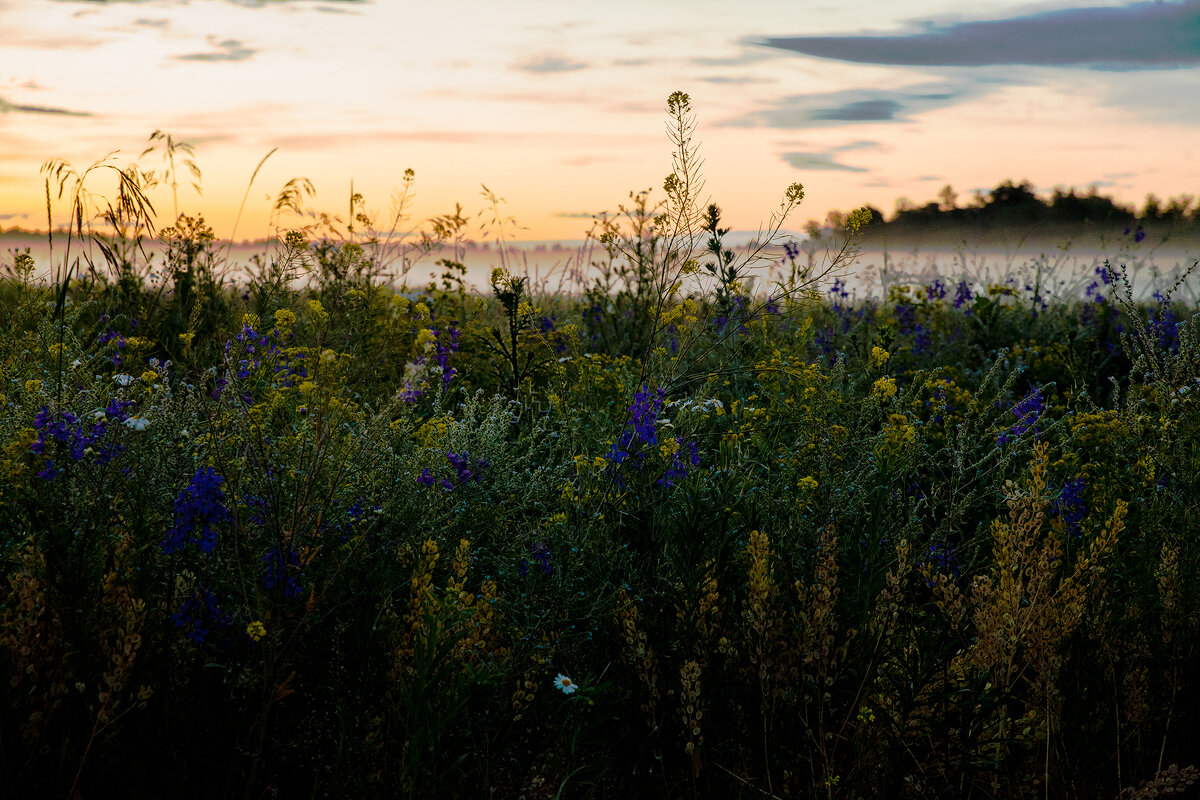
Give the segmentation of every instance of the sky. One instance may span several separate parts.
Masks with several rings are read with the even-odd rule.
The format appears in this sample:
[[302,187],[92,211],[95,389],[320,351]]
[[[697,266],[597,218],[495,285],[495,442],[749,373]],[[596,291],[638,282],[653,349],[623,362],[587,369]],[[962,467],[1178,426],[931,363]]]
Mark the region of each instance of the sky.
[[[1200,0],[1126,3],[1101,0],[972,3],[926,0],[850,3],[815,0],[609,0],[603,3],[445,0],[0,0],[0,227],[45,228],[44,160],[61,157],[81,170],[114,150],[111,163],[123,166],[138,158],[155,129],[193,146],[203,197],[180,176],[178,212],[204,215],[219,237],[249,238],[305,222],[291,214],[272,217],[272,200],[289,179],[306,176],[317,190],[306,207],[344,215],[352,185],[383,225],[408,168],[414,170],[409,226],[461,206],[477,231],[492,219],[482,186],[504,200],[500,213],[516,222],[505,235],[521,239],[581,239],[595,214],[628,204],[630,192],[649,189],[656,200],[672,164],[665,102],[673,90],[690,94],[707,196],[723,208],[727,225],[751,231],[770,218],[789,183],[802,182],[807,196],[787,227],[868,202],[890,213],[898,197],[925,203],[950,183],[964,200],[1007,179],[1030,181],[1038,190],[1089,186],[1138,206],[1149,191],[1164,197],[1200,193]],[[162,226],[174,217],[172,194],[161,187],[150,194]],[[251,184],[240,220],[237,213],[256,166],[270,152]],[[54,201],[56,225],[65,220],[66,202]],[[139,163],[161,170],[161,150]],[[88,186],[109,192],[103,177]]]

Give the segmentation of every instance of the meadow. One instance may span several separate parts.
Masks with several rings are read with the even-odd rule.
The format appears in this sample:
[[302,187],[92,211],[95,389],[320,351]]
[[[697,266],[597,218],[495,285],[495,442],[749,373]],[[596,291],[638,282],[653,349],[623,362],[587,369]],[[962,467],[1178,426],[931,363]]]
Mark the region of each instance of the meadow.
[[[235,273],[202,218],[183,216],[156,232],[145,192],[155,175],[123,167],[112,202],[87,194],[89,172],[50,162],[47,191],[73,208],[53,277],[38,280],[32,257],[16,253],[0,286],[0,675],[0,794],[13,797],[492,797],[1155,798],[1185,792],[1199,778],[1200,694],[1200,358],[1193,277],[1187,270],[1136,293],[1125,265],[1109,262],[1071,280],[1039,269],[988,282],[950,275],[850,291],[855,253],[871,215],[851,212],[818,254],[766,247],[805,195],[795,183],[750,252],[724,247],[720,208],[703,202],[689,98],[677,92],[667,105],[676,166],[657,201],[644,192],[599,224],[583,291],[547,292],[508,264],[501,234],[489,292],[469,291],[455,251],[464,223],[460,213],[432,219],[410,254],[432,262],[440,276],[418,287],[388,279],[389,246],[363,208],[280,234],[276,250]],[[280,192],[278,208],[301,199],[298,183]]]

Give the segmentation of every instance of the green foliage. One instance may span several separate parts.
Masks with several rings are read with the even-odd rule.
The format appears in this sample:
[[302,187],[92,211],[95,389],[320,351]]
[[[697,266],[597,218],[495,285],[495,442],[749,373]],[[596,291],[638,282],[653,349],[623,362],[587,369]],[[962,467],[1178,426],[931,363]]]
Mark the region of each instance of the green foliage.
[[[779,283],[754,282],[775,233],[804,195],[794,184],[749,258],[726,246],[720,206],[702,200],[690,99],[680,92],[667,101],[676,165],[657,204],[644,192],[597,232],[608,260],[579,296],[535,292],[502,253],[487,297],[466,291],[458,248],[465,220],[459,208],[392,242],[352,191],[347,219],[316,215],[241,276],[228,269],[202,216],[176,215],[157,265],[137,254],[150,229],[137,193],[158,176],[126,169],[126,203],[97,210],[81,173],[53,166],[75,209],[70,252],[103,241],[107,267],[80,272],[65,259],[53,283],[35,281],[30,258],[19,254],[0,283],[0,669],[0,762],[5,791],[26,796],[368,796],[899,797],[1156,796],[1193,782],[1200,624],[1200,476],[1196,316],[1171,287],[1152,304],[1138,303],[1119,271],[1104,267],[1081,296],[1049,293],[1050,273],[1025,283],[892,285],[884,297],[852,298],[840,280],[871,211],[852,213],[822,263],[785,248]],[[437,255],[443,276],[418,290],[393,280],[390,264]],[[281,191],[276,206],[300,210],[310,187],[300,178]],[[169,182],[190,151],[166,137]],[[501,245],[509,223],[486,189]]]

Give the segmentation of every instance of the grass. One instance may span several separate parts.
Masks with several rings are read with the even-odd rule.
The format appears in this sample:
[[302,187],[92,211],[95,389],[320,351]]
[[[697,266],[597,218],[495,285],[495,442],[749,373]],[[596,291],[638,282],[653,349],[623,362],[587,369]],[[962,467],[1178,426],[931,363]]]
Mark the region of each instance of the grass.
[[[586,293],[536,293],[500,261],[487,297],[465,291],[453,252],[440,261],[444,279],[420,289],[385,281],[387,251],[361,221],[321,220],[280,237],[279,250],[235,283],[203,219],[183,217],[156,234],[167,254],[155,264],[138,255],[153,226],[145,173],[125,168],[117,205],[97,207],[70,165],[51,166],[73,208],[72,253],[96,246],[104,262],[63,260],[55,283],[34,281],[31,261],[18,255],[0,292],[0,672],[0,784],[9,796],[726,797],[1162,797],[1196,781],[1197,700],[1200,367],[1193,308],[1165,284],[1153,303],[1136,302],[1121,265],[1101,267],[1082,296],[1015,284],[892,285],[886,297],[852,298],[837,279],[850,266],[864,217],[854,214],[823,261],[786,249],[775,286],[752,283],[756,263],[723,247],[720,208],[702,202],[689,98],[677,92],[667,105],[676,162],[661,205],[642,195],[596,233],[603,253]],[[416,254],[438,257],[461,236],[461,210],[433,221]],[[767,243],[804,196],[795,184],[759,240]],[[279,207],[303,199],[303,184],[290,183]]]

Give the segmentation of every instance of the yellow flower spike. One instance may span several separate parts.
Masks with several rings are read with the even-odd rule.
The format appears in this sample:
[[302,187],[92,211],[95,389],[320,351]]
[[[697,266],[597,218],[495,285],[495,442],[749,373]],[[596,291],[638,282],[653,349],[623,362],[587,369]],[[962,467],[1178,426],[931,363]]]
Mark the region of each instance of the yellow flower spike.
[[870,366],[874,367],[883,365],[889,360],[890,354],[886,349],[876,346],[872,348],[872,349],[869,361]]
[[147,370],[142,373],[140,377],[142,381],[148,384],[152,383],[158,378],[158,374],[152,370]]
[[875,381],[872,389],[871,396],[876,398],[883,402],[889,400],[897,394],[897,388],[895,380],[891,378],[884,377]]

